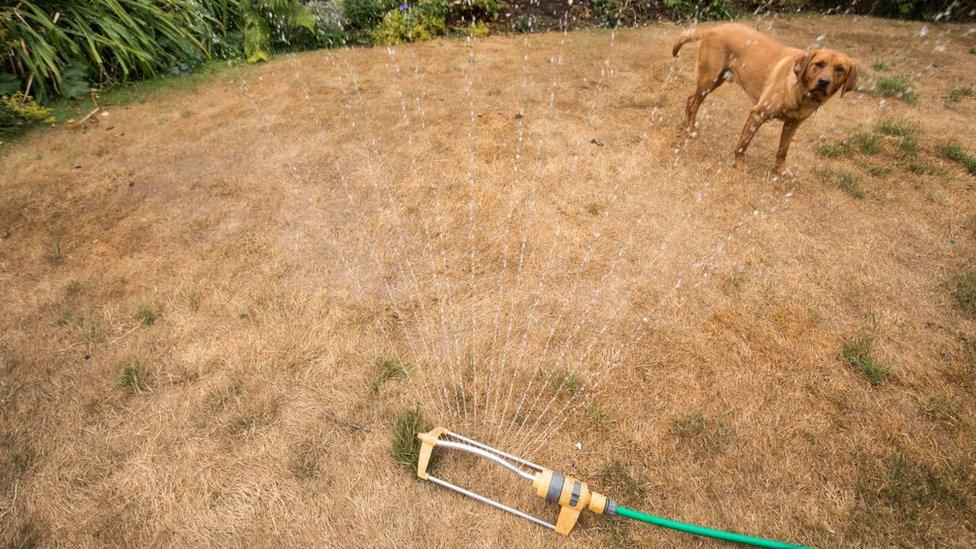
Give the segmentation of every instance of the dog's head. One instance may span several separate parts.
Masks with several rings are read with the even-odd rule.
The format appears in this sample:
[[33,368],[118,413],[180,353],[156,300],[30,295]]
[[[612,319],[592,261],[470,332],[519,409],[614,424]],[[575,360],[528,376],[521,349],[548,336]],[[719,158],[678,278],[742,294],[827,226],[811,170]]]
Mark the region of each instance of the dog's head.
[[839,51],[828,49],[813,49],[798,58],[793,69],[798,81],[805,91],[806,95],[818,102],[824,102],[838,91],[842,94],[855,88],[857,81],[857,69],[850,57]]

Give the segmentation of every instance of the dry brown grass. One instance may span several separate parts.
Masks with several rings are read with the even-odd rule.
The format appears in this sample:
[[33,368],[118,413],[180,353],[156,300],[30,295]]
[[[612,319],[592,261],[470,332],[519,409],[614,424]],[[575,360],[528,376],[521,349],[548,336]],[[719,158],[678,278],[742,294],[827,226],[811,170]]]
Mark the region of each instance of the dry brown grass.
[[[749,153],[752,169],[741,175],[727,166],[748,105],[740,89],[722,88],[704,104],[700,139],[688,143],[677,133],[693,70],[693,51],[670,58],[674,26],[435,42],[398,48],[311,52],[231,74],[206,87],[115,109],[82,128],[43,131],[5,148],[0,179],[0,543],[389,546],[431,543],[551,546],[562,542],[543,530],[415,480],[389,457],[397,414],[422,400],[427,418],[590,480],[638,509],[717,527],[825,546],[976,544],[974,475],[976,319],[955,305],[946,282],[974,268],[974,178],[933,150],[949,137],[973,152],[974,102],[943,107],[944,91],[976,71],[968,27],[901,23],[863,19],[764,19],[759,28],[802,47],[820,36],[859,60],[869,86],[872,62],[881,58],[912,80],[913,104],[859,92],[832,101],[800,129],[790,157],[798,176],[780,180],[769,175],[777,134],[763,129]],[[818,157],[817,139],[839,142],[885,118],[909,121],[917,129],[919,150],[905,160],[885,140],[880,154]],[[585,545],[687,546],[689,537],[651,527],[621,527],[590,517],[572,539]],[[889,382],[877,388],[840,358],[843,341],[874,321],[874,355],[893,371]],[[553,513],[493,468],[445,458],[442,475],[470,484],[477,478],[537,513]],[[866,183],[862,201],[814,175],[818,169],[855,174]],[[403,376],[382,374],[383,359],[409,364]],[[908,170],[910,158],[939,170]],[[357,431],[322,414],[368,426]]]

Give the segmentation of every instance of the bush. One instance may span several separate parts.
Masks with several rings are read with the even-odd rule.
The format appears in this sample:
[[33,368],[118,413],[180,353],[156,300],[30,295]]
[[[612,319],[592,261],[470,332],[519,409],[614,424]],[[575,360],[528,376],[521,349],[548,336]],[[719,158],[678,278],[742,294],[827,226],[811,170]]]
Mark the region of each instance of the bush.
[[717,20],[734,18],[738,12],[730,0],[665,0],[664,4],[671,16],[677,19]]
[[597,21],[598,25],[608,28],[615,28],[621,23],[621,10],[615,0],[592,0],[591,7],[593,16]]
[[31,98],[20,91],[0,98],[0,132],[10,132],[37,124],[49,124],[54,122],[51,109],[40,106]]
[[387,13],[380,22],[370,34],[372,41],[377,44],[392,45],[409,42],[430,40],[445,33],[447,28],[444,17],[433,12],[425,10],[422,3],[418,8],[414,9],[400,7]]

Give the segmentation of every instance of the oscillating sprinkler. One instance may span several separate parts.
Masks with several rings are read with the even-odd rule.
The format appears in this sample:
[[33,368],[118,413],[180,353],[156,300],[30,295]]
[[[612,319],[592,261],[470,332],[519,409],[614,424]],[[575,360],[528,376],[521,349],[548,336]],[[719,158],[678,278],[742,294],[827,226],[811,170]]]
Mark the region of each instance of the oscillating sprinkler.
[[[546,468],[524,459],[447,430],[441,426],[417,435],[421,443],[417,473],[419,477],[522,518],[566,536],[572,531],[582,511],[587,509],[597,515],[624,517],[684,532],[742,544],[771,548],[798,548],[802,546],[694,525],[643,513],[619,505],[616,501],[589,489],[588,485],[580,480]],[[492,461],[531,483],[535,495],[561,507],[554,524],[502,503],[432,475],[427,470],[435,447],[440,447],[464,451]]]

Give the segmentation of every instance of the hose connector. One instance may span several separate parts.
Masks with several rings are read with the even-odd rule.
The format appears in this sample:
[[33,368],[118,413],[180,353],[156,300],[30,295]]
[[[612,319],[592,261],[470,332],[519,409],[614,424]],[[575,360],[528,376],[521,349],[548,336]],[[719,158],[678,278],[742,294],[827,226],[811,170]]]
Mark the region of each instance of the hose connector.
[[561,507],[556,523],[555,531],[563,535],[568,535],[576,524],[580,513],[583,509],[588,509],[596,514],[615,514],[616,502],[599,493],[590,491],[586,483],[579,480],[548,469],[544,469],[535,475],[533,482],[533,487],[537,496],[551,503],[558,503]]

